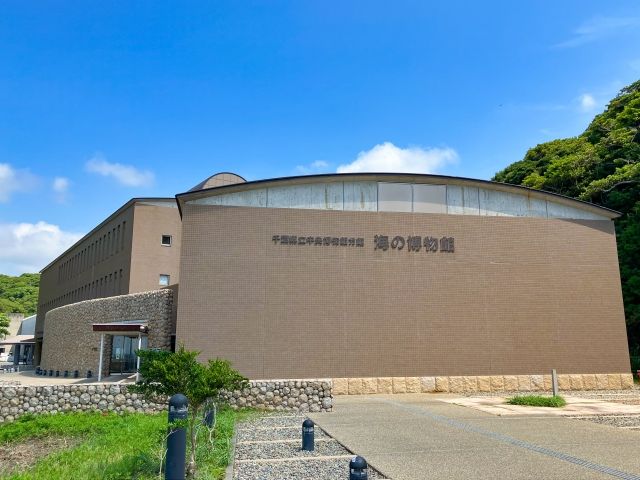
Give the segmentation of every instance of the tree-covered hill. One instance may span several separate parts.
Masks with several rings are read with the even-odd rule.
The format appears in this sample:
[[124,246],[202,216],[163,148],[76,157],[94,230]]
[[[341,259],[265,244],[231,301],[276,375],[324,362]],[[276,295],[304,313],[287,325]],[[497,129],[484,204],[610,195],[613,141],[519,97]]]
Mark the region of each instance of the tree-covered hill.
[[40,274],[34,273],[35,274],[26,273],[16,277],[4,275],[0,274],[0,313],[23,313],[26,315],[31,315],[36,313],[37,308]]
[[640,355],[640,80],[622,90],[609,104],[604,112],[596,116],[583,134],[574,138],[561,139],[538,145],[528,151],[523,160],[514,163],[495,175],[494,180],[554,192],[595,203],[622,212],[623,216],[616,220],[618,250],[629,343],[633,355]]

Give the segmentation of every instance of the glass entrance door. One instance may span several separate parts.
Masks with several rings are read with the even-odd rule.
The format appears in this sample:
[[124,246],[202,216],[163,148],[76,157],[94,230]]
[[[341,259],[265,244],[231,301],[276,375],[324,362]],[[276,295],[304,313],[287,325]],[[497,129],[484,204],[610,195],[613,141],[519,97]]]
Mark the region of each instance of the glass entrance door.
[[[137,356],[135,352],[138,348],[138,338],[134,337],[115,335],[113,337],[110,366],[110,374],[136,373]],[[147,337],[142,337],[142,349],[146,349],[147,345]]]

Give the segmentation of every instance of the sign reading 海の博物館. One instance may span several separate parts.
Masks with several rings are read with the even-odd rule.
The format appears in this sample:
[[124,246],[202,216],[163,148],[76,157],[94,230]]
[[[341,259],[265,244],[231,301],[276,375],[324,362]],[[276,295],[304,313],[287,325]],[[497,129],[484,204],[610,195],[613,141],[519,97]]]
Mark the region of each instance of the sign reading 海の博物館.
[[[454,237],[443,236],[439,238],[432,236],[403,236],[375,235],[373,238],[373,246],[375,251],[380,251],[385,252],[391,250],[414,252],[437,253],[435,252],[450,253],[454,253],[455,249],[455,241]],[[272,242],[276,245],[299,246],[350,247],[365,247],[365,237],[359,237],[307,236],[285,235],[272,235]]]

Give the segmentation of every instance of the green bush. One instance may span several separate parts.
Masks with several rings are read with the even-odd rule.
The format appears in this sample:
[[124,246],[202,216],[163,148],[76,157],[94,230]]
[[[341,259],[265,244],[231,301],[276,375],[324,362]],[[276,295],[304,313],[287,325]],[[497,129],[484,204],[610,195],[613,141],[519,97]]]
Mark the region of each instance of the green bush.
[[[197,359],[200,352],[185,350],[183,345],[175,352],[151,350],[141,350],[137,352],[142,361],[140,367],[141,381],[135,385],[129,386],[129,391],[137,392],[152,400],[163,397],[171,396],[177,393],[184,394],[188,399],[189,416],[187,426],[190,448],[189,462],[187,470],[187,478],[193,478],[196,474],[196,453],[198,449],[198,429],[207,406],[212,406],[215,412],[215,402],[219,400],[220,393],[224,391],[231,391],[244,388],[248,384],[248,380],[232,368],[229,361],[220,359],[210,360],[205,364],[199,363]],[[215,439],[212,435],[208,442],[213,444]]]
[[560,396],[552,396],[530,395],[526,395],[524,396],[516,396],[508,399],[506,403],[513,405],[535,406],[559,408],[564,407],[566,403],[565,399]]

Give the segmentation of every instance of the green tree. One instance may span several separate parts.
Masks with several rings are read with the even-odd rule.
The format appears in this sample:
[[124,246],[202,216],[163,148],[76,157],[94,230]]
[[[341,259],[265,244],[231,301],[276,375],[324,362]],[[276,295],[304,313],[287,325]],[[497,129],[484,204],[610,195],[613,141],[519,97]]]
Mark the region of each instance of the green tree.
[[38,299],[40,275],[36,274],[26,273],[19,276],[10,276],[0,274],[0,313],[22,313],[26,315],[31,315],[36,313]]
[[149,350],[137,352],[141,359],[140,373],[142,380],[129,389],[139,393],[150,399],[165,398],[178,393],[184,394],[189,399],[189,415],[187,428],[190,441],[190,458],[188,466],[188,473],[191,477],[195,475],[196,469],[197,427],[203,416],[205,406],[212,400],[218,400],[222,391],[230,391],[246,387],[247,379],[232,368],[229,361],[218,359],[209,361],[205,364],[198,362],[197,358],[200,352],[186,350],[181,345],[176,352]]
[[9,334],[9,329],[10,321],[7,315],[3,313],[0,313],[0,337],[2,337],[3,338]]
[[591,202],[621,212],[622,216],[616,220],[616,229],[620,270],[629,344],[632,354],[640,355],[640,80],[625,88],[611,101],[603,113],[597,115],[581,136],[556,140],[539,145],[529,150],[523,160],[514,163],[495,175],[494,180],[546,190]]

